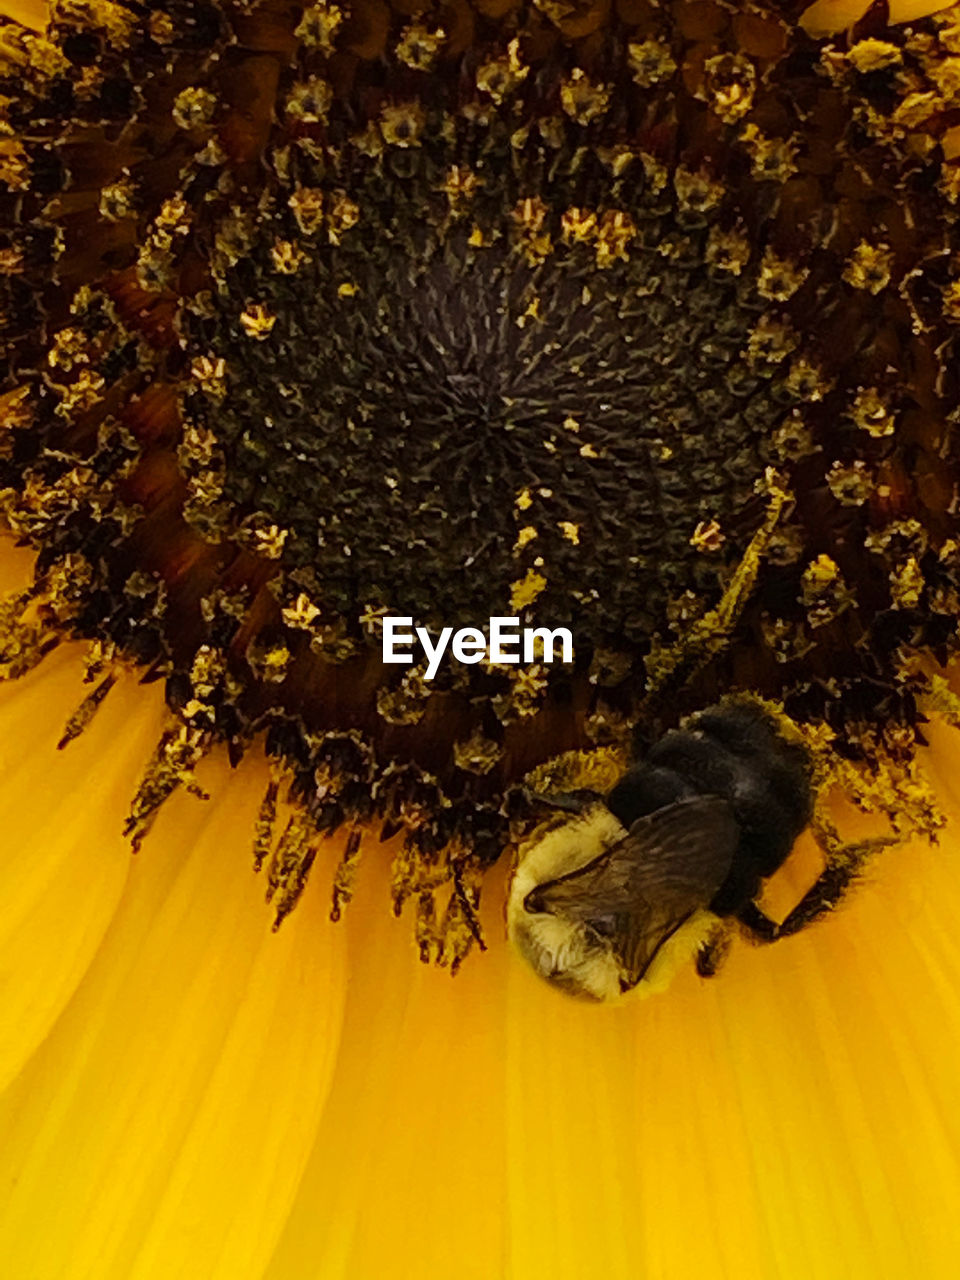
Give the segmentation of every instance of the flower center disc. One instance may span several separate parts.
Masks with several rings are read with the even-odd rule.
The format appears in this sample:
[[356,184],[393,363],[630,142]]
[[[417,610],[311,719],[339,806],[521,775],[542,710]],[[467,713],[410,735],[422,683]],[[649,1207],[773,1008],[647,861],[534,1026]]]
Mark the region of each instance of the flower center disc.
[[[509,246],[510,220],[491,247],[471,247],[468,228],[450,220],[445,199],[382,180],[363,184],[358,226],[338,245],[319,244],[293,276],[279,275],[270,263],[276,228],[259,237],[229,287],[227,308],[197,322],[190,339],[226,361],[227,395],[210,402],[196,418],[218,438],[225,458],[224,495],[235,513],[261,513],[286,532],[283,564],[312,571],[323,585],[319,605],[352,622],[369,606],[434,626],[486,625],[488,616],[515,612],[511,586],[531,569],[546,580],[534,610],[538,624],[572,624],[578,645],[645,641],[673,593],[715,584],[716,567],[691,555],[690,540],[701,521],[750,530],[760,509],[752,490],[768,459],[769,424],[782,412],[764,383],[740,362],[755,316],[738,303],[735,280],[711,277],[699,256],[681,265],[664,259],[655,242],[600,268],[595,244],[557,244],[543,260],[530,262],[522,242]],[[252,340],[228,303],[251,296],[276,318],[266,340]]]

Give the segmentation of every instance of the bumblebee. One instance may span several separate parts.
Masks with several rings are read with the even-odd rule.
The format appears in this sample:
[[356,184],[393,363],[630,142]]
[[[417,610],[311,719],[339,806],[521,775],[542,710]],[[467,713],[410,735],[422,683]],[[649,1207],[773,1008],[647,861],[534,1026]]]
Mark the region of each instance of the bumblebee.
[[538,798],[566,813],[522,853],[511,886],[507,911],[508,935],[538,974],[557,988],[579,997],[605,1002],[663,989],[679,965],[694,959],[702,977],[715,973],[732,920],[765,942],[795,933],[833,906],[857,871],[856,859],[829,867],[785,920],[777,924],[763,914],[756,902],[764,881],[781,866],[813,813],[812,761],[803,745],[786,741],[773,718],[756,703],[732,700],[708,707],[662,737],[604,796],[590,791]]

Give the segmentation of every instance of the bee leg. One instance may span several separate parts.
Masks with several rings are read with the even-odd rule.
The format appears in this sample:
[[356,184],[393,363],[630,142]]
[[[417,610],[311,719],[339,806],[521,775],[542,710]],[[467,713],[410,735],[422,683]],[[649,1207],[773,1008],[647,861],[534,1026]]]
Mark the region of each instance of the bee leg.
[[777,924],[764,915],[754,903],[749,903],[736,918],[761,941],[769,942],[793,935],[835,909],[859,877],[866,862],[878,850],[900,842],[898,836],[883,836],[841,846],[827,854],[827,862],[823,872],[781,923]]
[[730,930],[726,923],[721,921],[711,931],[698,948],[695,961],[697,974],[704,979],[714,977],[724,962],[730,949],[732,939]]
[[737,913],[736,918],[742,927],[758,942],[770,943],[776,940],[780,935],[781,926],[764,914],[759,908],[755,902],[751,901]]

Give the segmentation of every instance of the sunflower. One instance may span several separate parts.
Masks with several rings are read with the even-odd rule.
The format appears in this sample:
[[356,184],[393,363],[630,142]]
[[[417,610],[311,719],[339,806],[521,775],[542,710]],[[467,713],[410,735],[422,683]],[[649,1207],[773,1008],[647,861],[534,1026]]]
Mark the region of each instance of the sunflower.
[[[960,27],[933,5],[566,3],[60,3],[45,28],[1,27],[4,322],[0,499],[7,527],[0,623],[9,884],[4,895],[3,1232],[18,1277],[590,1274],[948,1275],[954,1238],[957,950],[945,922],[958,888],[937,835],[957,807],[948,768],[960,706],[945,669],[957,646],[960,576],[955,450]],[[836,921],[771,948],[737,948],[715,984],[682,973],[666,998],[601,1014],[543,990],[501,944],[507,856],[535,827],[532,791],[610,785],[631,756],[712,702],[745,696],[806,754],[817,794],[813,826],[762,900],[774,920],[859,851],[887,847]],[[382,661],[386,620],[410,617],[427,634],[504,615],[573,633],[576,656],[394,668]]]

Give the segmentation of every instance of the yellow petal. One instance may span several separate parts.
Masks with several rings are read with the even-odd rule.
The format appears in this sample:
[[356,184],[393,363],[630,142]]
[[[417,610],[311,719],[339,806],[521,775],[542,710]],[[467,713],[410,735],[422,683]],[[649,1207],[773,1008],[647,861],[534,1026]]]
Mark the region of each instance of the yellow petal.
[[[871,6],[873,0],[817,0],[800,15],[799,24],[808,34],[815,38],[835,34],[857,24]],[[956,0],[893,0],[889,0],[889,22],[893,25],[919,19],[952,7]]]
[[[264,782],[265,766],[250,765],[232,776],[221,762],[207,769],[204,781],[216,795],[208,805],[182,794],[171,799],[131,869],[126,890],[92,965],[55,1027],[0,1102],[0,1183],[6,1188],[0,1213],[0,1247],[10,1274],[24,1277],[119,1278],[183,1275],[239,1280],[260,1275],[283,1223],[311,1146],[335,1061],[343,999],[342,936],[325,919],[327,902],[311,892],[282,931],[273,935],[260,880],[249,871],[250,830]],[[122,820],[122,810],[109,805],[87,811],[89,840],[75,851],[80,875],[97,876],[103,833]],[[23,809],[51,757],[39,748],[19,799]],[[126,702],[130,714],[158,700],[155,687]]]
[[860,20],[870,7],[873,0],[816,0],[813,4],[804,10],[799,20],[799,25],[810,35],[815,38],[837,33],[850,27]]
[[889,0],[889,23],[894,24],[907,22],[925,17],[931,14],[941,12],[954,6],[956,0],[950,0],[946,3],[940,0],[898,0]]
[[[119,821],[146,758],[160,733],[161,715],[155,699],[139,715],[131,717],[123,685],[115,689],[89,730],[63,753],[55,750],[64,717],[61,709],[78,704],[90,688],[82,686],[77,651],[66,648],[20,682],[0,692],[0,811],[3,815],[4,857],[0,862],[0,1050],[0,1090],[7,1084],[47,1033],[84,976],[120,901],[130,864],[130,847],[122,838]],[[91,823],[90,813],[100,811],[114,816],[112,824]]]
[[47,0],[7,0],[0,7],[0,16],[8,17],[36,30],[41,30],[45,25],[48,17],[49,7]]
[[484,925],[492,948],[487,955],[471,957],[457,977],[417,961],[409,920],[390,918],[387,876],[373,844],[359,880],[357,897],[343,917],[349,940],[349,997],[335,1078],[315,1149],[266,1280],[321,1276],[324,1280],[425,1277],[489,1280],[502,1275],[509,1186],[506,1163],[505,1083],[508,1075],[503,1004],[505,970],[514,964],[503,942],[502,898],[496,883],[488,885]]

